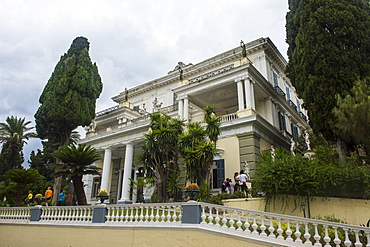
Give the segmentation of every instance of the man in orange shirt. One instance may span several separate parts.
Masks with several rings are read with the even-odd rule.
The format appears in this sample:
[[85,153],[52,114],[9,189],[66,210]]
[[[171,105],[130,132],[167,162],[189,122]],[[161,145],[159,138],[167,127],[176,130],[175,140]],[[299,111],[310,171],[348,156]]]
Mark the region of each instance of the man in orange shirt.
[[46,206],[48,206],[48,205],[47,201],[52,199],[53,191],[52,193],[51,187],[47,187],[49,188],[45,191],[44,197],[46,201]]

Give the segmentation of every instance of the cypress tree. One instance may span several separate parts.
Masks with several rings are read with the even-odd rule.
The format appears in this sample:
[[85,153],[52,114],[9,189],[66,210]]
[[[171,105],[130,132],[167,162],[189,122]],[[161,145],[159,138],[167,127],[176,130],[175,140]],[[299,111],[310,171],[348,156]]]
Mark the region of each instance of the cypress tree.
[[67,53],[63,55],[57,64],[40,97],[39,101],[41,105],[35,115],[37,133],[41,139],[49,139],[49,142],[56,144],[60,146],[69,144],[72,131],[79,126],[87,126],[95,116],[95,103],[102,90],[102,84],[96,63],[92,64],[89,54],[89,43],[87,39],[83,37],[76,37]]
[[370,23],[370,12],[369,1],[361,0],[289,0],[289,11],[286,17],[286,40],[289,46],[288,51],[289,62],[285,71],[296,89],[299,97],[303,98],[305,107],[309,112],[310,124],[315,132],[323,134],[327,140],[341,142],[341,136],[334,133],[332,127],[336,122],[332,111],[336,104],[335,94],[339,94],[342,98],[348,94],[357,79],[362,79],[369,75],[370,71]]
[[[99,97],[102,90],[102,84],[96,63],[92,64],[89,54],[89,43],[87,39],[83,37],[76,37],[73,41],[68,52],[63,55],[58,62],[39,99],[40,106],[35,114],[36,130],[41,139],[47,139],[50,144],[56,146],[69,145],[72,131],[79,126],[88,126],[95,116],[95,109],[96,99]],[[61,178],[55,179],[54,191],[60,191]],[[58,193],[55,193],[54,201],[55,200]]]

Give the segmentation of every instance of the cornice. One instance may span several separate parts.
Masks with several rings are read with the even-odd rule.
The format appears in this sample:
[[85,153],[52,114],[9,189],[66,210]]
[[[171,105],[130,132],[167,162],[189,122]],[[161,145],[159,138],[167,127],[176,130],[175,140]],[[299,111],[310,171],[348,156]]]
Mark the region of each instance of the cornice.
[[[240,47],[237,47],[217,55],[198,63],[194,65],[190,64],[182,68],[183,78],[188,79],[198,77],[202,77],[204,73],[206,73],[214,68],[219,68],[225,66],[227,67],[232,62],[242,58],[242,52]],[[269,38],[260,38],[246,44],[247,51],[247,55],[253,54],[257,51],[264,50],[274,59],[276,63],[285,68],[287,62]],[[159,87],[162,87],[172,83],[175,83],[179,81],[180,72],[176,71],[171,71],[170,73],[164,76],[159,78],[140,85],[134,88],[128,89],[128,98],[133,97]],[[125,100],[125,92],[122,92],[118,95],[112,97],[112,100],[119,103]]]

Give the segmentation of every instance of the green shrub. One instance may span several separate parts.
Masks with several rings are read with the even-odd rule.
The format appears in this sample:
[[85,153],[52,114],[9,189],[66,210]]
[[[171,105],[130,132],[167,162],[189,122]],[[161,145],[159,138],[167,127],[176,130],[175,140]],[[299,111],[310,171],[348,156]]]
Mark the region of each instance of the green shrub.
[[235,191],[233,194],[221,193],[218,194],[213,196],[208,200],[206,202],[213,204],[223,205],[223,204],[222,200],[229,199],[245,198],[245,196],[243,192],[241,191]]
[[339,159],[337,153],[332,148],[319,146],[315,150],[315,158],[309,159],[298,153],[294,156],[289,152],[277,148],[274,160],[269,151],[263,151],[260,158],[259,165],[256,172],[256,177],[253,182],[254,189],[265,192],[267,200],[273,199],[276,195],[283,194],[290,194],[305,197],[316,196],[366,199],[370,198],[370,166],[360,163],[355,155],[348,159]]

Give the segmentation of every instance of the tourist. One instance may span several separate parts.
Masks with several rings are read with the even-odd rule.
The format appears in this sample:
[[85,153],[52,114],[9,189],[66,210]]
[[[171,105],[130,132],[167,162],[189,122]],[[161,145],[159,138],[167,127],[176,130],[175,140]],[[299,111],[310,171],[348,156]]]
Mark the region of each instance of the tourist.
[[45,205],[48,206],[48,200],[51,200],[52,198],[53,193],[51,189],[51,187],[48,187],[46,191],[45,192],[44,196],[45,200]]
[[229,194],[233,194],[235,190],[235,185],[230,178],[227,178],[229,185]]
[[30,205],[33,201],[33,192],[31,191],[29,191],[28,195],[25,200],[25,202],[26,200],[29,207]]
[[222,193],[229,193],[229,184],[226,178],[223,182],[222,187]]
[[241,170],[239,176],[238,174],[239,183],[241,190],[245,195],[246,198],[247,195],[247,188],[248,190],[246,183],[248,178],[246,174],[244,174],[244,170]]
[[239,189],[239,178],[238,177],[239,173],[237,172],[235,172],[234,175],[234,185],[235,183],[234,191],[238,191]]
[[65,206],[66,195],[64,190],[58,195],[58,199],[57,206]]

